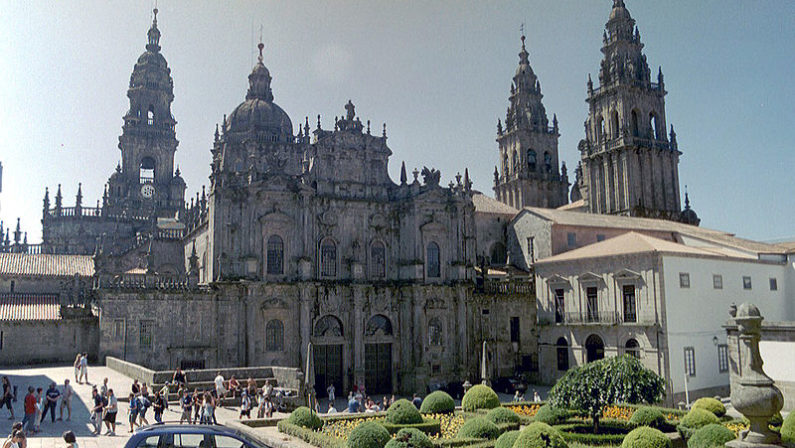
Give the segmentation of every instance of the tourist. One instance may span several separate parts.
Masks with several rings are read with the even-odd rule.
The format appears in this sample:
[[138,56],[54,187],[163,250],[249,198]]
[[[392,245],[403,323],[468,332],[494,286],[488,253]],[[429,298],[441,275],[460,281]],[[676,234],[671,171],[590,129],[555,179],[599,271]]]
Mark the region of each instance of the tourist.
[[145,384],[144,384],[142,388],[142,392],[137,398],[138,402],[138,420],[139,418],[138,426],[141,427],[145,425],[149,425],[146,415],[149,407],[151,407],[151,402],[148,395]]
[[382,400],[381,405],[382,409],[385,410],[389,408],[390,404],[389,400],[385,395]]
[[139,400],[137,398],[133,393],[130,393],[129,398],[128,419],[130,424],[130,428],[128,432],[132,433],[136,425],[138,417],[140,406]]
[[348,405],[347,412],[352,413],[358,413],[360,409],[360,404],[358,400],[354,397],[353,396],[348,400]]
[[71,421],[71,401],[74,391],[70,384],[70,379],[64,379],[63,394],[59,408],[59,421],[63,420],[63,412],[65,407],[67,410],[67,417],[66,421]]
[[266,397],[265,400],[265,414],[266,418],[272,418],[273,416],[274,408],[275,408],[274,404],[270,398]]
[[161,389],[156,393],[160,394],[164,401],[164,410],[168,408],[168,398],[170,394],[170,389],[168,383],[165,383]]
[[249,377],[247,381],[247,390],[250,396],[254,397],[253,396],[257,394],[257,386],[256,382],[253,378]]
[[273,388],[273,387],[270,382],[270,380],[266,380],[265,384],[263,387],[263,392],[264,396],[268,399],[272,398]]
[[66,443],[67,443],[66,448],[78,448],[78,444],[76,441],[76,437],[74,433],[75,432],[68,430],[70,431],[65,431],[63,434],[63,438]]
[[251,418],[250,414],[251,408],[251,400],[247,393],[248,392],[243,391],[241,395],[241,405],[240,410],[239,419],[241,419],[245,416],[250,419]]
[[74,372],[75,382],[79,384],[80,384],[80,378],[81,360],[82,356],[81,353],[77,353],[74,363],[73,362]]
[[180,425],[185,421],[189,424],[193,423],[191,417],[192,412],[193,402],[192,396],[188,395],[187,391],[183,389],[182,394],[180,401],[181,406],[182,410],[182,414],[180,418]]
[[216,419],[215,412],[217,405],[218,402],[216,398],[212,396],[211,392],[207,392],[207,399],[209,400],[210,406],[210,414],[211,420],[213,425],[218,425],[218,423]]
[[102,421],[102,416],[105,405],[105,400],[99,393],[95,386],[92,390],[92,394],[93,406],[91,410],[90,421],[94,428],[93,434],[99,435],[101,431]]
[[534,394],[533,399],[534,402],[537,403],[541,402],[541,398],[537,391],[535,389],[533,393]]
[[27,428],[28,434],[32,435],[35,431],[36,421],[36,415],[37,401],[35,396],[33,386],[28,386],[28,392],[24,398],[24,417],[22,421],[23,427]]
[[24,431],[20,430],[14,430],[9,440],[4,443],[2,448],[22,448],[24,443],[26,439],[25,436]]
[[108,396],[108,378],[103,378],[103,383],[99,391],[100,394],[103,398]]
[[82,355],[80,362],[80,378],[85,380],[85,384],[91,384],[89,383],[88,374],[88,355],[85,351]]
[[166,399],[165,401],[162,394],[159,390],[155,395],[153,406],[154,416],[155,420],[158,424],[162,424],[162,415],[165,409],[165,405]]
[[327,388],[328,398],[330,402],[334,402],[336,398],[335,393],[335,387],[333,383],[331,383]]
[[46,393],[46,400],[42,418],[46,417],[48,411],[50,411],[51,419],[52,423],[56,422],[55,421],[55,414],[58,401],[61,395],[60,391],[56,388],[56,383],[52,382],[49,388]]
[[422,399],[418,397],[419,396],[415,393],[412,398],[412,402],[418,410],[420,408],[422,403]]
[[14,420],[15,417],[12,403],[13,399],[13,389],[9,379],[7,376],[3,376],[2,379],[2,397],[0,397],[0,408],[5,405],[9,411],[10,415],[9,420]]
[[512,400],[514,402],[518,402],[523,401],[521,397],[520,392],[519,390],[516,390]]
[[9,435],[5,441],[0,444],[0,447],[3,447],[13,439],[13,435],[16,431],[21,430],[23,430],[23,423],[21,422],[15,422],[12,426],[11,431]]
[[140,384],[139,384],[137,379],[134,379],[134,380],[131,386],[131,393],[135,396],[137,396],[140,392]]
[[216,376],[214,380],[216,395],[219,400],[226,397],[227,390],[225,388],[225,380],[220,371],[219,371]]
[[329,404],[327,412],[327,414],[335,414],[338,412],[334,405],[334,403],[330,401]]
[[237,394],[240,390],[240,385],[238,381],[235,377],[233,374],[228,382],[229,388],[229,392],[233,393],[232,394],[232,398],[233,400],[236,396],[236,392]]
[[260,419],[264,417],[265,411],[265,399],[264,395],[262,391],[258,391],[256,395],[257,405],[257,418]]
[[172,378],[172,384],[175,384],[181,386],[187,386],[187,379],[186,374],[182,371],[180,367],[177,367]]
[[110,436],[115,436],[116,422],[116,418],[118,411],[118,400],[114,394],[113,389],[108,389],[107,398],[107,403],[105,409],[104,421],[108,430],[106,434]]
[[203,392],[200,390],[194,390],[192,395],[193,413],[193,419],[195,423],[200,420],[201,413],[202,409],[203,397]]
[[390,407],[396,400],[395,395],[391,395],[389,403]]
[[36,413],[34,427],[34,433],[40,432],[40,425],[42,417],[43,410],[45,405],[45,398],[43,392],[43,388],[40,387],[36,389],[36,394],[35,398],[36,402]]

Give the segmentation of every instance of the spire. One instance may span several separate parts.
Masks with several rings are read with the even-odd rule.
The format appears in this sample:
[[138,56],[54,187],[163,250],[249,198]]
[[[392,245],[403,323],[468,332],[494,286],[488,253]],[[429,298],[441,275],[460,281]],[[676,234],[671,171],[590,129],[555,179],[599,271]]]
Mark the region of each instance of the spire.
[[466,191],[467,191],[471,190],[472,184],[468,172],[468,168],[465,168],[464,181],[464,187]]
[[20,223],[20,219],[18,216],[17,221],[16,229],[14,233],[14,240],[16,246],[20,243],[21,233]]
[[403,161],[401,166],[400,179],[401,185],[405,185],[407,182],[407,176],[405,164],[405,161]]
[[61,186],[62,185],[58,184],[58,189],[56,194],[55,201],[56,215],[60,216],[62,207],[62,201]]
[[147,34],[148,39],[148,43],[146,49],[151,52],[156,53],[162,48],[159,45],[159,40],[161,35],[158,29],[157,24],[157,19],[158,9],[154,7],[153,12],[153,21],[151,26]]
[[76,207],[81,208],[83,195],[82,194],[82,183],[78,183],[78,190],[76,196]]
[[529,53],[527,52],[525,43],[526,37],[523,33],[521,39],[521,50],[519,54],[520,58],[520,64],[525,64],[529,65]]
[[[49,210],[50,202],[48,189],[46,186],[45,188],[45,193],[43,201],[43,209],[45,216]],[[2,233],[1,229],[0,228],[0,233]]]

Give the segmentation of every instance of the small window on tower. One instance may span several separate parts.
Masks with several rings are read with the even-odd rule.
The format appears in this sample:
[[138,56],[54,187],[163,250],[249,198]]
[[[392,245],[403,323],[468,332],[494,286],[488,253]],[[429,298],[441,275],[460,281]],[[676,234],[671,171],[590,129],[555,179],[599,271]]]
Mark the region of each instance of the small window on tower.
[[548,173],[552,171],[552,161],[551,156],[549,152],[545,152],[544,155],[544,164],[546,172]]
[[155,173],[155,161],[150,157],[144,157],[141,161],[140,165],[139,174],[139,179],[141,184],[152,182],[154,181]]
[[154,124],[154,109],[153,105],[150,105],[147,114],[147,124],[151,126],[152,125]]

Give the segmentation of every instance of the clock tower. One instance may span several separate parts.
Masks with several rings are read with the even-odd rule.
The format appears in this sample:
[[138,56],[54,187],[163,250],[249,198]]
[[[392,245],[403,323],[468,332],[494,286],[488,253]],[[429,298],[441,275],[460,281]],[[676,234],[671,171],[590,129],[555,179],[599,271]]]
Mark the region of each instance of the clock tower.
[[157,10],[155,8],[153,22],[147,34],[148,41],[145,52],[138,58],[131,76],[127,93],[129,108],[123,118],[124,122],[118,146],[121,151],[121,162],[109,180],[106,206],[109,213],[114,215],[143,216],[154,214],[159,217],[173,217],[184,208],[185,183],[178,170],[174,171],[174,157],[178,144],[175,132],[176,123],[170,109],[173,98],[173,83],[167,63],[160,51],[159,39],[161,35],[157,25]]

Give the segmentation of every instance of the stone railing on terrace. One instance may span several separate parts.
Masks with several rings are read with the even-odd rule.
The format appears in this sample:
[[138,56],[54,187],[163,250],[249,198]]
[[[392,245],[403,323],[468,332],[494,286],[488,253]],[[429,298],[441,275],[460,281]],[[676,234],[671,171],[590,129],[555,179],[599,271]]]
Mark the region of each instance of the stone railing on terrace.
[[582,312],[577,311],[573,312],[556,313],[538,312],[538,323],[544,325],[558,324],[573,325],[654,325],[657,321],[655,317],[642,314],[627,314],[617,311],[589,311]]
[[135,274],[126,273],[117,275],[107,274],[101,274],[95,277],[94,284],[94,289],[123,289],[146,290],[197,290],[202,288],[198,284],[198,278],[194,276],[184,275]]
[[7,245],[0,243],[0,253],[12,253],[35,254],[39,254],[46,253],[44,247],[42,243],[30,244],[27,243]]
[[47,212],[47,217],[99,217],[109,219],[123,220],[144,221],[149,220],[150,216],[143,214],[117,213],[108,213],[101,207],[52,207]]
[[515,280],[504,280],[488,279],[483,282],[478,284],[476,288],[476,292],[486,294],[497,294],[501,295],[516,294],[520,294],[531,295],[535,293],[535,286],[533,281],[529,279]]

